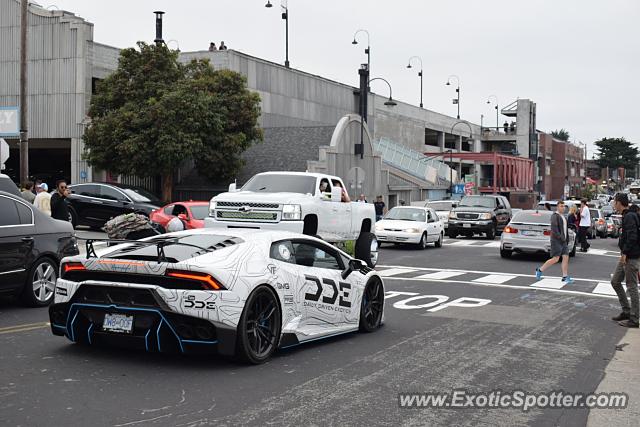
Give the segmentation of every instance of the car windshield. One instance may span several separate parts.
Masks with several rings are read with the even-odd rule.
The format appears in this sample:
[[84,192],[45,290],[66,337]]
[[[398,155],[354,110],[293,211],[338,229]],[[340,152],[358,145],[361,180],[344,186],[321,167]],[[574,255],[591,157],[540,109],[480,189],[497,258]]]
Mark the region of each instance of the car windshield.
[[426,215],[425,211],[421,209],[405,208],[392,208],[387,214],[384,218],[390,220],[401,220],[422,222],[426,222]]
[[207,204],[205,205],[196,205],[190,206],[191,213],[193,218],[198,220],[202,220],[208,216],[209,212],[209,205]]
[[140,188],[130,187],[117,187],[122,191],[135,202],[148,203],[158,202],[160,200],[156,196],[149,192],[145,190]]
[[553,212],[547,211],[521,211],[514,216],[512,220],[513,223],[524,223],[535,224],[550,225],[550,219]]
[[283,174],[258,174],[253,177],[242,187],[242,191],[246,191],[272,193],[288,192],[306,194],[315,194],[315,190],[316,178],[312,176],[293,175]]
[[491,197],[473,196],[467,196],[463,198],[458,206],[461,207],[484,207],[491,208],[495,207],[495,199]]
[[600,218],[600,215],[598,210],[596,209],[590,209],[590,214],[592,218]]
[[442,201],[438,202],[428,202],[427,207],[431,208],[437,211],[450,211],[452,208],[452,202],[448,201]]

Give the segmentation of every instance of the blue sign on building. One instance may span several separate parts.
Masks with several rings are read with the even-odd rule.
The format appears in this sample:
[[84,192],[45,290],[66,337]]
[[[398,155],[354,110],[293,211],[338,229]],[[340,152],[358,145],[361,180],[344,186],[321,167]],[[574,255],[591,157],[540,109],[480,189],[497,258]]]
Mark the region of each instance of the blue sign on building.
[[454,186],[453,193],[456,194],[464,194],[465,192],[464,184],[457,184]]

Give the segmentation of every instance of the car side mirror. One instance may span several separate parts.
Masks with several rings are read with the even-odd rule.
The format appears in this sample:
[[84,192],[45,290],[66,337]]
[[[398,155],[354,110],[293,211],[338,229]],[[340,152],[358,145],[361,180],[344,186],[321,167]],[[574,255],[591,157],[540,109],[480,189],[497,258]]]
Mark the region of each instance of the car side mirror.
[[187,221],[188,221],[188,216],[186,214],[182,213],[178,214],[177,216],[180,220]]
[[364,265],[362,261],[357,259],[351,259],[349,262],[347,267],[341,274],[342,279],[347,279],[350,274],[355,271],[361,269],[365,266]]
[[235,182],[229,185],[228,192],[236,192],[237,190],[237,186]]

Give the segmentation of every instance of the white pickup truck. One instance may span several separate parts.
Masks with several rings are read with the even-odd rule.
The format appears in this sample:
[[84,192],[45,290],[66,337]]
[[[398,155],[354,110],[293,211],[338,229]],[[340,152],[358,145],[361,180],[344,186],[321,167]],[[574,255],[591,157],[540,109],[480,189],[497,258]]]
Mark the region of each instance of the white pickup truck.
[[342,201],[342,189],[346,187],[339,177],[315,173],[287,172],[266,172],[255,175],[239,190],[235,190],[235,184],[230,185],[229,192],[220,194],[211,199],[209,217],[205,219],[205,227],[220,228],[250,228],[288,231],[316,236],[330,243],[346,242],[355,240],[355,257],[364,261],[371,267],[375,266],[377,259],[378,242],[373,232],[375,221],[375,210],[373,204]]

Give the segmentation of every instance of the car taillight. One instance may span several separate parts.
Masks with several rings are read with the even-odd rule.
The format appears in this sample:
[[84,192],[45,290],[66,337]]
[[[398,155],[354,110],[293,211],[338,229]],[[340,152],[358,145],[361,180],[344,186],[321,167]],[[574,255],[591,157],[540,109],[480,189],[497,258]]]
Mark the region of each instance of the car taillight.
[[227,289],[214,279],[211,275],[204,273],[193,272],[189,271],[167,270],[166,276],[183,279],[196,281],[202,284],[206,289],[211,290],[222,290]]
[[508,233],[513,234],[518,233],[518,229],[515,228],[510,226],[506,226],[504,230],[505,233]]
[[551,235],[551,231],[550,230],[546,230],[542,233],[546,236],[550,236]]
[[82,263],[78,262],[67,262],[69,263],[64,263],[61,267],[61,278],[64,278],[67,273],[74,271],[86,271],[86,268]]
[[604,224],[605,220],[604,222],[604,219],[598,219],[598,223],[600,224]]

